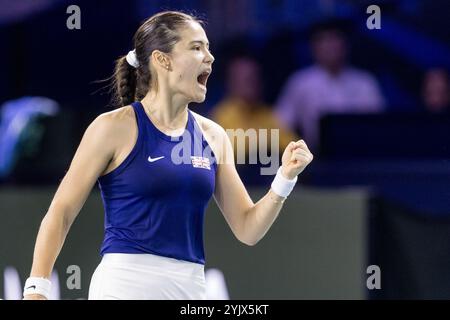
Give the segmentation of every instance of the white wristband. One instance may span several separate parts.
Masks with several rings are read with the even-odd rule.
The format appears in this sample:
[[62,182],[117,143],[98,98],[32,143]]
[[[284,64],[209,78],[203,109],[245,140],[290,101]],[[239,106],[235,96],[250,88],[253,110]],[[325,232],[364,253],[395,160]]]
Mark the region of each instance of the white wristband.
[[44,278],[34,277],[29,277],[26,281],[25,283],[23,295],[38,294],[39,294],[43,296],[47,299],[49,299],[50,295],[51,287],[51,283],[48,279]]
[[294,179],[290,180],[286,178],[282,175],[281,169],[281,165],[271,185],[272,190],[278,195],[285,198],[290,194],[294,187],[297,181],[297,175]]

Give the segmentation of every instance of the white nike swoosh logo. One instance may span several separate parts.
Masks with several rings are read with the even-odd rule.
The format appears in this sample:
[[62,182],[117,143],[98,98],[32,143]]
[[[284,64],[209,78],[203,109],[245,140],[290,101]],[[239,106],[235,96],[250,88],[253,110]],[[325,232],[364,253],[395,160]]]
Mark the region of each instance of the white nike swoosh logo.
[[149,162],[154,162],[163,158],[165,157],[163,156],[158,157],[154,158],[151,158],[151,156],[149,156],[148,159]]

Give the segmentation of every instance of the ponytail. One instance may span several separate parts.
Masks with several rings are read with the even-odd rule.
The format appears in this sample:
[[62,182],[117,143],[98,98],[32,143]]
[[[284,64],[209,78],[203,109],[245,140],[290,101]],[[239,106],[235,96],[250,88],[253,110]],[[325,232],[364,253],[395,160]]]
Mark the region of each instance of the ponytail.
[[125,56],[123,56],[116,61],[114,76],[115,97],[115,101],[117,105],[124,106],[128,105],[135,101],[136,85],[136,69],[128,63]]

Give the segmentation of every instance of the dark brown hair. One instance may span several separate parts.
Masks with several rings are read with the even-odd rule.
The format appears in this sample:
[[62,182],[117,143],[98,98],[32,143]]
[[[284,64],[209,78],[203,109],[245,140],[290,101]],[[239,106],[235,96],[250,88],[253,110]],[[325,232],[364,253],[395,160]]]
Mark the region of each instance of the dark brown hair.
[[136,69],[128,63],[125,55],[116,60],[115,72],[113,76],[114,96],[113,100],[114,105],[125,106],[137,100],[142,100],[149,90],[152,84],[156,84],[156,80],[149,67],[149,60],[153,51],[158,50],[165,53],[170,53],[176,43],[180,40],[179,33],[179,28],[183,27],[187,22],[194,21],[203,25],[203,21],[193,15],[175,11],[165,11],[156,14],[145,20],[136,32],[133,38],[134,47],[139,65]]

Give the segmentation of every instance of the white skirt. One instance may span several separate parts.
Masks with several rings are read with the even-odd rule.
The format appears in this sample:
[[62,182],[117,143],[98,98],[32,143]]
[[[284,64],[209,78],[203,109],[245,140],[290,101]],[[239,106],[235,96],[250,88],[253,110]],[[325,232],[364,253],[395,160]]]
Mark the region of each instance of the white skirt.
[[89,300],[107,300],[111,299],[138,300],[202,300],[206,299],[206,287],[204,271],[204,265],[186,261],[150,254],[107,253],[103,257],[101,262],[96,269],[92,277],[89,290]]

